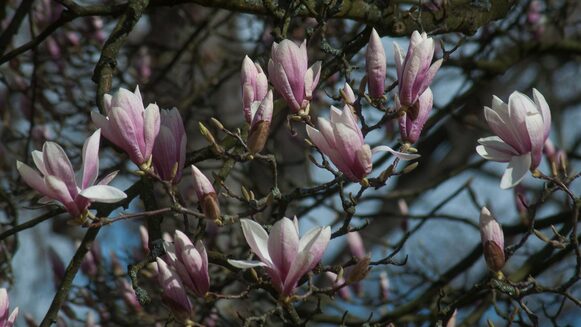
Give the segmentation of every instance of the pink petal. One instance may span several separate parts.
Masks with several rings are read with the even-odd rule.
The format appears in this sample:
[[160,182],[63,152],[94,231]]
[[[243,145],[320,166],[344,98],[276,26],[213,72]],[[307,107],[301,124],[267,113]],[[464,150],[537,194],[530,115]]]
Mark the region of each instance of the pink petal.
[[64,150],[57,144],[53,142],[45,142],[43,149],[43,160],[47,173],[56,177],[65,184],[71,197],[76,197],[77,193],[77,187],[75,179],[75,174],[71,164]]
[[123,140],[124,144],[124,148],[123,148],[134,162],[139,165],[145,162],[146,158],[144,157],[139,144],[138,137],[141,133],[137,131],[131,118],[125,111],[123,108],[117,107],[113,107],[111,113],[111,117],[109,117],[114,127],[119,134],[119,135]]
[[155,104],[149,104],[145,111],[144,116],[143,135],[144,149],[142,153],[144,159],[148,160],[152,153],[153,148],[155,143],[155,140],[159,133],[160,127],[160,112],[159,107]]
[[286,101],[292,112],[297,113],[301,108],[299,101],[299,99],[302,103],[302,93],[300,98],[297,99],[293,91],[292,87],[284,69],[281,64],[275,63],[271,60],[269,63],[269,73],[271,80],[273,84],[276,89]]
[[45,184],[48,190],[48,196],[62,203],[66,207],[70,214],[77,217],[80,213],[74,202],[74,200],[68,190],[66,185],[63,181],[52,175],[49,175],[44,177]]
[[525,95],[517,91],[515,91],[510,95],[508,105],[510,118],[509,123],[518,142],[522,148],[521,154],[531,150],[531,143],[526,125],[526,117],[529,112],[536,112],[536,105]]
[[44,195],[52,198],[52,193],[46,186],[43,177],[40,176],[40,174],[27,165],[17,160],[17,169],[25,182],[28,185],[32,188]]
[[41,151],[35,150],[31,152],[31,154],[33,161],[35,164],[38,170],[44,175],[48,175],[43,159],[43,154]]
[[537,90],[533,87],[533,95],[534,101],[537,106],[541,110],[539,110],[542,116],[544,129],[544,136],[545,140],[549,135],[551,126],[551,116],[550,109],[543,95]]
[[319,81],[320,74],[321,70],[321,61],[318,61],[310,67],[307,71],[305,75],[305,98],[310,99]]
[[82,173],[82,177],[81,188],[83,189],[89,186],[94,184],[96,179],[98,175],[99,167],[99,159],[98,155],[99,151],[100,135],[100,129],[98,129],[86,140],[83,146],[82,157],[83,164]]
[[271,230],[268,240],[268,252],[274,266],[278,269],[281,279],[285,279],[292,263],[298,252],[299,238],[294,223],[289,219],[285,217],[274,224]]
[[526,126],[531,143],[531,149],[532,161],[531,168],[536,168],[539,164],[542,158],[542,152],[545,140],[544,135],[544,130],[543,121],[542,117],[540,113],[526,115],[527,116],[525,120]]
[[101,179],[97,184],[100,185],[106,185],[110,183],[117,175],[119,171],[113,171]]

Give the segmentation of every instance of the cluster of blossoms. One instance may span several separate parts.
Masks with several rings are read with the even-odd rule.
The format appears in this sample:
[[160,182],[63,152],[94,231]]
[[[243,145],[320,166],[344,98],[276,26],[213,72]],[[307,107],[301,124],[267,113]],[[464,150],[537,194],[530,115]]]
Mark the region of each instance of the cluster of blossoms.
[[[99,147],[101,134],[124,152],[145,173],[150,173],[168,185],[180,183],[186,161],[186,132],[178,109],[162,110],[155,104],[144,106],[140,91],[137,87],[134,92],[124,89],[104,97],[104,115],[93,111],[92,118],[98,129],[85,142],[82,152],[82,169],[80,181],[76,180],[74,171],[65,151],[57,143],[45,142],[42,151],[34,151],[31,156],[39,172],[18,161],[17,167],[25,182],[48,198],[60,202],[74,218],[84,219],[92,202],[114,203],[127,197],[123,191],[108,185],[118,172],[113,172],[96,183],[99,172]],[[366,142],[355,111],[360,109],[360,101],[348,83],[341,91],[345,104],[341,110],[331,105],[329,121],[319,116],[316,127],[306,124],[306,133],[314,145],[327,156],[349,181],[363,183],[372,170],[372,154],[384,150],[401,160],[418,159],[418,154],[405,152],[412,144],[417,142],[432,109],[433,97],[430,85],[442,63],[442,59],[432,62],[435,50],[434,40],[416,31],[412,36],[406,53],[394,42],[394,56],[398,80],[398,91],[394,98],[395,111],[400,113],[399,122],[403,151],[397,151],[385,145],[372,148]],[[308,66],[306,40],[299,46],[289,39],[273,45],[266,75],[260,65],[245,56],[241,71],[242,108],[248,127],[247,150],[250,155],[260,154],[267,142],[274,109],[274,93],[269,88],[269,81],[294,114],[303,119],[309,114],[310,104],[321,73],[321,62]],[[529,170],[535,170],[539,165],[550,130],[551,120],[549,108],[544,98],[537,90],[533,90],[534,101],[519,92],[512,93],[507,104],[494,96],[492,108],[484,107],[485,117],[495,136],[480,139],[476,150],[484,159],[510,163],[501,181],[501,188],[513,187],[521,181]],[[232,266],[244,269],[263,267],[283,300],[295,293],[301,279],[319,263],[331,238],[330,227],[314,228],[300,238],[297,217],[293,219],[284,218],[276,222],[268,233],[257,221],[240,219],[243,234],[252,252],[258,257],[259,261],[229,260]],[[186,320],[192,315],[192,305],[188,292],[200,297],[206,296],[210,288],[207,251],[202,241],[193,242],[182,232],[176,231],[165,255],[156,259],[158,281],[163,291],[163,299],[179,319]],[[367,90],[371,104],[380,106],[384,101],[387,61],[381,39],[376,31],[372,31],[366,55]],[[503,233],[500,227],[487,208],[482,208],[480,226],[485,259],[490,270],[498,273],[505,264]],[[195,166],[191,165],[195,193],[202,212],[209,219],[220,222],[221,212],[217,193],[209,179]],[[356,233],[349,233],[348,237],[354,257],[364,261],[366,256],[361,239]],[[5,290],[0,290],[0,312],[7,312],[8,304]],[[383,295],[387,298],[388,280],[383,274],[380,283]],[[330,272],[330,276],[338,288],[348,282]],[[0,319],[10,326],[14,313],[7,319],[4,313]]]
[[210,279],[208,269],[208,259],[206,250],[202,241],[197,241],[194,245],[191,241],[183,232],[176,230],[173,238],[175,243],[166,246],[166,253],[163,258],[156,258],[157,268],[157,277],[163,293],[163,298],[165,302],[172,310],[172,312],[182,320],[187,320],[192,313],[192,305],[187,294],[187,289],[197,296],[202,297],[208,292],[210,285]]
[[[414,143],[418,140],[424,125],[427,120],[432,109],[433,95],[429,87],[444,59],[432,62],[435,50],[435,44],[433,39],[428,37],[426,33],[421,33],[414,31],[411,37],[407,52],[406,54],[395,41],[393,45],[394,49],[394,60],[396,65],[398,81],[398,93],[394,99],[396,107],[402,114],[399,120],[401,138],[403,142]],[[381,39],[376,31],[372,31],[366,55],[366,64],[368,89],[369,95],[373,98],[383,98],[385,91],[386,64],[387,60]]]

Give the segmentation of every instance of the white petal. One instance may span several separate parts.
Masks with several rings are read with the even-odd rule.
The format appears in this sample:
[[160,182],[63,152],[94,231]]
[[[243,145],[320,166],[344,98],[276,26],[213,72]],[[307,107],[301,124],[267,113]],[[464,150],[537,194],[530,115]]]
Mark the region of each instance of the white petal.
[[372,149],[372,153],[374,154],[378,152],[389,152],[396,157],[402,160],[412,160],[421,157],[421,155],[417,154],[404,153],[402,152],[396,151],[391,148],[390,147],[385,145],[381,145],[376,147]]
[[264,263],[260,261],[244,260],[235,260],[229,259],[226,261],[236,268],[245,269],[257,267],[266,267],[268,266]]
[[518,155],[518,152],[511,146],[503,141],[499,136],[493,136],[479,139],[478,141],[481,145],[476,147],[477,153],[485,159],[495,161],[502,162],[506,162],[510,161],[513,156]]
[[530,153],[528,153],[520,156],[516,156],[512,158],[502,177],[500,187],[503,189],[507,189],[513,187],[522,181],[529,169],[531,164],[531,157]]
[[268,251],[268,234],[261,225],[249,219],[241,219],[240,221],[244,236],[248,244],[252,250],[261,260],[267,264],[272,264]]
[[86,188],[79,194],[88,199],[96,202],[109,203],[114,203],[126,198],[127,196],[124,192],[114,187],[107,185],[97,185]]

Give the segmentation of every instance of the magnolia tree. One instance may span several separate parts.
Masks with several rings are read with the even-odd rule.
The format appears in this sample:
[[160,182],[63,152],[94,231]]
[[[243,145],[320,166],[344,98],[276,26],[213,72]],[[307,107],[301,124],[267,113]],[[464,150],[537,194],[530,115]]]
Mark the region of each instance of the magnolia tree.
[[393,326],[572,325],[580,317],[581,250],[579,246],[579,164],[581,87],[578,82],[580,45],[579,4],[575,1],[458,1],[266,0],[262,1],[186,0],[6,0],[0,6],[0,283],[0,326],[266,326]]

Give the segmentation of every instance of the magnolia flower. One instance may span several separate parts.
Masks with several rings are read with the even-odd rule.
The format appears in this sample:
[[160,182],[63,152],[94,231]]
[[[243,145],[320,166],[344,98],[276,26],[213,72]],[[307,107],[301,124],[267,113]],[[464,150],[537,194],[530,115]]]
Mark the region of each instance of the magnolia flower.
[[183,167],[185,163],[187,138],[181,116],[177,108],[172,108],[174,109],[161,111],[161,120],[159,133],[156,139],[152,152],[153,155],[152,160],[155,171],[162,180],[171,181],[176,184],[181,180]]
[[122,88],[112,96],[107,94],[104,97],[106,117],[97,112],[91,112],[92,120],[102,131],[104,137],[126,152],[134,163],[140,166],[150,160],[152,153],[155,141],[160,129],[160,116],[159,107],[155,104],[149,104],[145,109],[138,86],[134,93]]
[[[406,110],[399,119],[400,130],[400,134],[403,142],[414,143],[418,140],[422,131],[423,127],[427,120],[431,111],[433,103],[433,95],[431,89],[428,87],[422,94],[417,102]],[[396,98],[396,107],[400,107],[397,97]]]
[[158,282],[162,289],[164,302],[168,305],[174,314],[178,317],[183,320],[187,319],[192,314],[192,305],[188,297],[185,289],[177,273],[168,266],[165,261],[159,258],[156,258],[157,266],[157,274]]
[[262,151],[268,139],[269,131],[271,121],[273,112],[273,95],[271,89],[261,102],[253,102],[251,110],[251,117],[252,117],[248,139],[248,147],[250,152],[254,154]]
[[0,326],[5,327],[13,327],[19,311],[18,307],[13,310],[11,314],[9,311],[9,299],[7,291],[5,288],[0,288]]
[[331,109],[330,122],[323,118],[318,119],[319,130],[307,125],[306,128],[307,134],[313,143],[318,147],[320,151],[327,155],[339,170],[350,180],[355,182],[363,179],[372,169],[372,163],[371,158],[373,153],[380,151],[386,151],[403,160],[410,160],[420,157],[416,154],[409,154],[396,151],[385,145],[376,147],[372,151],[369,145],[365,144],[363,136],[357,125],[355,117],[349,107],[345,106],[342,111],[332,106]]
[[387,67],[386,66],[387,62],[384,48],[382,44],[381,39],[375,29],[372,29],[366,55],[366,65],[368,89],[369,93],[372,98],[378,98],[382,97],[385,91],[385,80]]
[[268,71],[270,79],[274,87],[283,97],[293,113],[298,113],[302,111],[308,111],[308,106],[313,92],[319,81],[321,67],[321,63],[319,60],[308,69],[308,61],[306,39],[299,47],[292,40],[284,40],[279,44],[274,42],[272,47],[271,56],[268,65]]
[[396,42],[394,42],[394,56],[397,70],[399,94],[398,98],[400,105],[408,107],[413,106],[430,85],[435,75],[442,63],[443,59],[438,60],[432,64],[431,63],[434,54],[435,46],[434,39],[427,37],[427,33],[421,33],[414,31],[411,37],[407,53],[406,55]]
[[242,66],[241,75],[242,95],[245,118],[248,124],[252,124],[253,119],[252,106],[256,103],[260,104],[267,94],[268,90],[268,81],[266,75],[259,64],[255,63],[247,56],[245,56]]
[[489,210],[484,206],[481,211],[480,220],[479,222],[484,255],[488,268],[495,272],[499,271],[505,265],[504,242],[504,237],[501,226],[498,223],[494,218]]
[[509,98],[508,105],[497,97],[493,95],[492,108],[484,107],[484,114],[489,126],[497,136],[482,138],[477,141],[482,145],[476,147],[477,153],[485,159],[500,162],[510,162],[502,177],[500,187],[506,189],[517,185],[524,177],[529,169],[534,170],[541,162],[543,146],[549,135],[551,122],[551,116],[549,106],[541,93],[533,89],[534,102],[524,94],[514,91]]
[[166,250],[168,260],[170,265],[174,268],[184,285],[198,296],[202,297],[208,292],[210,283],[208,268],[208,259],[206,250],[203,243],[198,240],[195,245],[191,241],[183,232],[176,230],[174,237],[174,247],[169,246]]
[[220,220],[220,209],[217,197],[216,192],[210,181],[208,179],[198,168],[191,164],[192,170],[192,174],[194,181],[194,189],[199,203],[200,203],[202,210],[206,217],[215,221]]
[[315,228],[299,239],[298,220],[294,217],[294,222],[285,217],[273,225],[269,236],[260,224],[248,219],[241,219],[241,224],[244,236],[253,253],[257,255],[261,261],[227,260],[234,266],[240,268],[265,267],[272,281],[273,286],[284,296],[291,296],[301,277],[313,269],[321,259],[330,239],[331,232],[329,227]]
[[17,168],[23,179],[29,186],[51,199],[62,203],[67,211],[75,218],[83,216],[92,202],[113,203],[126,198],[126,194],[120,190],[107,184],[116,176],[117,171],[106,176],[95,185],[99,169],[99,160],[98,156],[100,137],[100,130],[96,130],[84,143],[82,154],[83,164],[80,182],[76,182],[75,173],[65,151],[57,144],[53,142],[45,142],[42,151],[32,151],[32,158],[40,174],[24,163],[17,161]]

